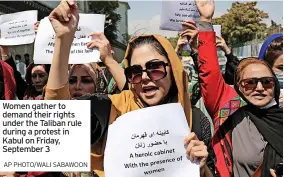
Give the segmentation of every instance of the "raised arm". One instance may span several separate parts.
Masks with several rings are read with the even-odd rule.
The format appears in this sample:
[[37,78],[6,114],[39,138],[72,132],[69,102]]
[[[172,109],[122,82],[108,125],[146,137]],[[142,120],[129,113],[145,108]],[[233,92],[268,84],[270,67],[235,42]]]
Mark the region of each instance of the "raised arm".
[[102,61],[106,66],[112,75],[114,79],[119,90],[122,91],[124,88],[126,83],[126,79],[124,74],[124,70],[121,66],[113,57],[111,50],[110,42],[109,41],[103,33],[94,33],[90,36],[93,36],[95,39],[91,41],[88,45],[88,48],[92,48],[96,47],[99,49],[101,57],[100,55],[100,57]]
[[198,3],[197,2],[197,6],[201,16],[199,26],[199,59],[198,63],[199,67],[199,73],[200,85],[203,99],[208,112],[213,119],[214,123],[218,122],[219,117],[218,116],[220,110],[228,101],[237,96],[237,94],[233,88],[226,84],[221,73],[219,66],[217,55],[216,42],[215,44],[216,37],[211,23],[214,12],[214,1],[213,0],[209,3],[203,1]]
[[71,47],[77,27],[79,19],[78,7],[74,1],[70,0],[66,1],[62,0],[58,7],[53,10],[50,15],[49,18],[56,35],[54,50],[53,58],[48,81],[45,95],[45,99],[59,99],[65,100],[72,99],[69,92],[68,79],[68,64],[70,51]]
[[217,35],[217,42],[216,40],[217,45],[216,46],[220,48],[224,52],[227,59],[226,65],[225,72],[223,76],[226,83],[230,85],[234,85],[234,76],[237,69],[237,67],[239,63],[239,59],[235,56],[233,55],[231,50],[226,43],[226,42],[222,37],[218,37]]

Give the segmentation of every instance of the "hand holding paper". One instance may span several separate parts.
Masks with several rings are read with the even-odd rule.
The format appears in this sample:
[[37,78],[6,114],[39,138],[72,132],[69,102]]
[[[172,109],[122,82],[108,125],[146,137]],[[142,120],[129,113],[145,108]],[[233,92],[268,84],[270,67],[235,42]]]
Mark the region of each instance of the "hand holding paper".
[[187,37],[188,41],[189,45],[190,44],[192,50],[193,48],[194,52],[197,52],[198,51],[197,40],[198,30],[194,21],[186,21],[183,23],[183,27],[187,30],[184,30],[181,34],[181,36],[186,37]]
[[74,1],[75,0],[71,0],[65,1],[67,0],[62,0],[58,7],[53,10],[49,16],[49,19],[55,32],[57,37],[60,38],[66,36],[66,35],[72,38],[71,36],[74,36],[75,32],[76,32],[79,20],[79,14],[78,7]]
[[196,4],[197,7],[200,14],[200,21],[204,21],[211,22],[212,20],[212,18],[214,14],[214,0],[210,0],[209,4],[207,1],[201,0],[195,0]]
[[208,154],[207,147],[204,143],[203,141],[199,141],[195,133],[192,132],[185,138],[184,143],[186,147],[187,147],[186,152],[189,158],[192,162],[196,162],[200,163],[200,167],[201,169],[204,168],[205,165],[207,160]]
[[108,61],[105,60],[113,60],[113,57],[110,43],[104,34],[105,33],[92,33],[91,36],[95,39],[88,43],[87,47],[90,49],[97,47],[99,49],[100,53],[100,58],[104,63]]

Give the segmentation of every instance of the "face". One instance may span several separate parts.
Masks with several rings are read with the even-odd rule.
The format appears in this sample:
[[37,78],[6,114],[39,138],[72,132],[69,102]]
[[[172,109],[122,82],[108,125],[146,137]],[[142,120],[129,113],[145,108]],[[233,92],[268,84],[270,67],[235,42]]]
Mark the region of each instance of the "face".
[[[171,74],[171,70],[169,66],[166,66],[166,70],[167,74],[164,78],[160,79],[161,80],[154,81],[150,79],[146,72],[143,72],[141,82],[136,84],[133,84],[133,87],[138,96],[146,103],[150,106],[153,106],[159,104],[168,93],[170,89],[172,81]],[[144,45],[140,47],[135,49],[134,50],[131,59],[131,66],[135,65],[139,65],[144,69],[142,70],[146,69],[146,63],[150,61],[153,62],[158,62],[162,61],[166,63],[170,63],[169,62],[166,57],[163,56],[158,53],[152,46],[148,45]]]
[[69,80],[69,87],[70,93],[73,98],[81,96],[85,94],[90,93],[90,94],[95,93],[95,84],[92,78],[88,73],[84,67],[86,67],[82,65],[76,65],[72,72],[70,77]]
[[282,55],[278,57],[275,61],[272,68],[275,73],[280,72],[282,73],[283,71],[283,55]]
[[38,65],[38,66],[33,67],[31,74],[32,72],[32,83],[35,88],[37,92],[42,92],[43,90],[43,88],[46,84],[48,79],[48,75],[45,70],[43,66]]
[[[254,82],[250,80],[246,82],[241,82],[239,88],[245,97],[247,99],[254,105],[260,107],[264,106],[271,102],[274,97],[274,85],[269,82],[269,79],[265,79],[264,81],[263,79],[263,85],[261,82],[257,82],[255,87],[251,87],[250,89],[244,87],[245,84],[250,85]],[[265,66],[261,64],[251,64],[246,67],[243,71],[243,75],[241,76],[241,80],[246,79],[254,78],[273,77],[272,74],[269,69]]]

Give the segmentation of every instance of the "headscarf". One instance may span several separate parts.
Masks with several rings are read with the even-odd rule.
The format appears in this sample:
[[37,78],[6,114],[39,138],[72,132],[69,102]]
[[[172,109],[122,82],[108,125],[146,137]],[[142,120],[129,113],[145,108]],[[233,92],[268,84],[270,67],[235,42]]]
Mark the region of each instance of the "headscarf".
[[[175,82],[177,89],[177,96],[178,101],[182,106],[184,110],[189,128],[192,129],[192,113],[191,106],[188,93],[187,94],[188,86],[187,75],[183,68],[183,66],[180,60],[172,46],[168,40],[164,37],[160,35],[142,35],[134,38],[129,42],[124,59],[124,63],[127,68],[129,65],[129,61],[128,61],[131,43],[137,39],[143,37],[154,37],[162,46],[168,55],[168,59],[171,65],[171,70],[173,75],[173,79]],[[145,107],[138,95],[131,89],[123,91],[119,94],[113,95],[108,95],[112,103],[112,108],[110,114],[110,124],[114,122],[116,118],[128,112],[140,109]],[[103,167],[103,153],[101,154],[91,153],[92,161],[92,166],[95,172],[100,176],[104,176]],[[96,148],[101,148],[102,152],[103,152],[106,140],[105,138],[104,142],[97,144]]]
[[[242,73],[239,72],[239,66],[236,73],[235,82],[235,89],[237,92],[248,105],[244,107],[244,111],[249,117],[255,125],[264,138],[268,143],[266,146],[264,153],[262,166],[261,173],[261,177],[265,177],[270,176],[269,168],[274,169],[278,163],[283,162],[282,157],[283,159],[283,109],[279,107],[279,103],[280,87],[275,74],[269,65],[264,61],[263,62],[271,72],[275,79],[274,98],[277,104],[271,107],[265,109],[261,109],[261,108],[254,105],[247,99],[244,96],[240,90],[237,81],[238,76]],[[245,62],[249,62],[249,58],[241,60],[240,67]],[[257,60],[259,59],[254,59]]]
[[261,60],[263,60],[265,57],[267,49],[271,42],[277,38],[282,37],[283,39],[283,34],[273,34],[267,38],[263,44],[260,50],[258,58]]
[[94,92],[99,93],[106,93],[107,91],[106,89],[107,83],[106,79],[104,75],[103,70],[97,63],[93,62],[92,63],[82,64],[74,64],[70,69],[69,73],[69,77],[70,77],[76,66],[83,66],[84,68],[87,72],[94,82],[96,91]]

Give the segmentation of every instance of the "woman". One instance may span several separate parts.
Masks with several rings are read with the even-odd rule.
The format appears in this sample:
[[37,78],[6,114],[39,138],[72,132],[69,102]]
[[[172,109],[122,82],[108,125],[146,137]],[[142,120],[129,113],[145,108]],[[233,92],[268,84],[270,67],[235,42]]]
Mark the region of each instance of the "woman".
[[[109,96],[109,99],[94,95],[88,98],[91,100],[92,122],[92,142],[93,146],[92,151],[92,169],[100,176],[104,176],[103,167],[103,154],[106,137],[105,138],[106,127],[113,122],[116,118],[125,113],[146,107],[174,102],[179,102],[184,108],[189,127],[194,130],[192,118],[193,118],[187,90],[187,86],[182,84],[187,82],[186,75],[179,60],[170,43],[164,37],[153,35],[141,36],[134,39],[129,45],[127,49],[126,56],[127,63],[129,67],[125,71],[126,77],[132,85],[132,90],[123,91],[121,94]],[[71,99],[68,89],[67,76],[63,73],[67,73],[69,54],[74,34],[78,24],[78,7],[72,2],[62,1],[58,7],[50,15],[51,23],[56,33],[55,49],[51,71],[46,90],[45,99]],[[184,144],[187,145],[187,153],[191,160],[198,158],[201,170],[201,176],[213,176],[205,164],[208,154],[206,147],[203,142],[196,140],[196,135],[193,133],[185,138]],[[109,43],[103,34],[95,34],[97,40],[94,44],[99,48],[102,60],[112,57]],[[148,74],[144,74],[141,68],[146,68]]]
[[43,99],[42,95],[43,87],[46,85],[50,68],[50,65],[37,65],[32,62],[27,68],[27,72],[25,77],[27,84],[27,89],[25,93],[24,100],[41,100]]
[[[262,177],[270,176],[270,168],[274,169],[277,164],[282,161],[283,153],[282,154],[283,144],[282,131],[283,121],[283,110],[279,108],[278,97],[279,99],[279,85],[275,75],[271,69],[265,62],[252,58],[247,59],[241,62],[238,67],[235,78],[235,89],[225,83],[219,68],[215,39],[216,39],[212,25],[207,23],[208,29],[199,32],[199,59],[198,63],[200,70],[199,74],[200,84],[204,101],[209,113],[213,119],[214,124],[213,147],[217,158],[216,167],[219,176],[226,177],[234,176],[249,177],[253,175],[260,176],[260,171]],[[214,8],[214,4],[206,4],[212,10],[207,10],[208,14],[206,19],[209,23],[212,19]],[[238,99],[231,99],[239,95],[245,101],[245,105]]]
[[87,64],[80,64],[72,65],[72,66],[69,72],[69,89],[71,97],[74,98],[79,97],[86,94],[102,93],[106,93],[106,86],[107,84],[103,75],[101,68],[95,63],[89,63]]

